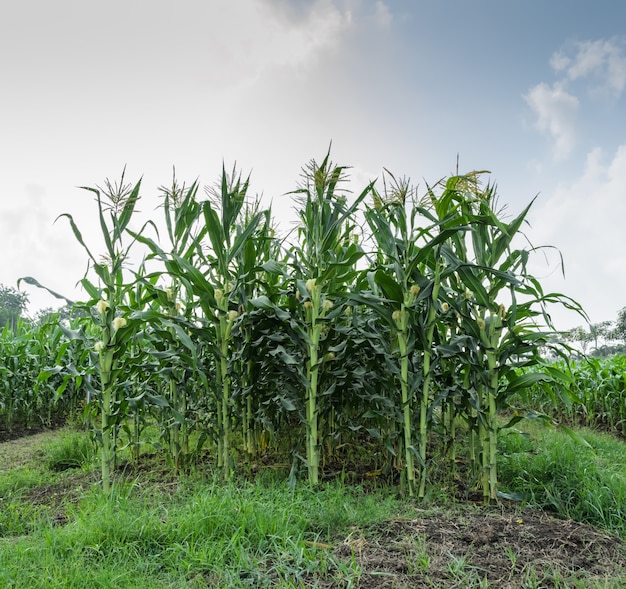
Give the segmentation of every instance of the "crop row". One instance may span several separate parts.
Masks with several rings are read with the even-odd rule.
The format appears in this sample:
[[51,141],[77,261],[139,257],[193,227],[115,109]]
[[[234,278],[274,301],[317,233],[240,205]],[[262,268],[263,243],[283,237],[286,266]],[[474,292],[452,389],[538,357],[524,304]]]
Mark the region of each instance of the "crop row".
[[[486,502],[497,500],[497,439],[505,409],[512,425],[524,416],[509,406],[511,396],[536,383],[567,380],[562,370],[541,371],[541,350],[554,344],[546,305],[559,304],[581,310],[568,296],[545,292],[526,268],[532,250],[515,247],[529,208],[509,220],[498,207],[495,188],[481,185],[481,173],[453,176],[418,194],[408,181],[386,174],[381,191],[372,183],[355,197],[341,190],[346,170],[326,159],[305,166],[302,183],[292,194],[299,220],[294,239],[279,239],[270,212],[248,197],[248,178],[223,171],[220,182],[201,200],[197,183],[162,188],[162,234],[153,220],[131,229],[142,184],[106,183],[105,188],[88,188],[96,197],[104,250],[95,255],[70,214],[63,214],[90,261],[90,273],[81,281],[88,298],[75,306],[85,317],[65,333],[91,359],[80,373],[91,397],[87,408],[102,452],[103,487],[107,490],[119,447],[129,443],[136,453],[147,442],[146,427],[159,425],[159,443],[176,467],[181,468],[203,447],[210,447],[226,479],[243,463],[251,464],[265,453],[292,456],[294,474],[303,466],[312,487],[318,485],[325,466],[367,446],[379,472],[399,472],[409,493],[424,497],[434,453],[454,469],[459,453],[466,459],[468,480],[481,488]],[[132,267],[138,249],[143,250],[142,263]],[[70,375],[57,361],[59,376]]]
[[[561,422],[604,429],[626,437],[626,355],[616,355],[609,358],[594,358],[590,357],[570,362],[568,366],[569,380],[560,387],[554,387],[546,383],[527,388],[520,396],[520,400],[525,406],[533,408]],[[565,370],[565,364],[558,361],[555,366]]]

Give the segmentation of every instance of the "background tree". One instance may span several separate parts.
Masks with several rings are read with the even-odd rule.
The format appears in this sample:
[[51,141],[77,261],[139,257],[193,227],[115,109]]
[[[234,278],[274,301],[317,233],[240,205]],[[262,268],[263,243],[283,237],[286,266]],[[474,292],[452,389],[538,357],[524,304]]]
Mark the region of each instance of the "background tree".
[[614,327],[612,333],[612,338],[621,341],[626,342],[626,306],[618,312],[618,316],[615,322]]
[[73,317],[83,317],[87,315],[81,309],[75,308],[68,303],[59,308],[46,307],[37,311],[33,318],[34,325],[41,325],[49,321],[55,317],[62,322],[68,322]]
[[597,349],[599,346],[599,340],[602,339],[606,340],[611,338],[612,333],[612,329],[613,321],[604,321],[602,322],[589,325],[589,332],[591,339],[594,344],[594,349]]
[[0,328],[4,328],[8,324],[12,329],[16,328],[18,320],[25,310],[28,303],[28,294],[11,287],[0,285]]
[[[564,341],[569,342],[575,342],[579,344],[583,353],[587,354],[587,349],[592,343],[592,350],[597,350],[600,346],[600,340],[617,339],[623,338],[615,335],[616,329],[612,329],[613,322],[609,321],[604,321],[599,323],[588,324],[587,327],[579,326],[568,331],[563,334]],[[624,333],[626,336],[626,311],[624,314]]]
[[583,326],[578,326],[562,333],[562,337],[563,341],[568,342],[574,342],[579,344],[582,352],[586,353],[590,340],[590,335]]

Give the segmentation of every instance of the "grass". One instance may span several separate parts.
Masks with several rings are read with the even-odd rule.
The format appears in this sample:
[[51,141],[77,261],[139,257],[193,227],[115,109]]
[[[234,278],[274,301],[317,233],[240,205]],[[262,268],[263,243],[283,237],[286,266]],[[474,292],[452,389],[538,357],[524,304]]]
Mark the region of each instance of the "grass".
[[[290,489],[284,476],[267,470],[251,480],[220,481],[220,473],[199,467],[190,475],[173,477],[168,471],[140,470],[115,480],[110,497],[105,496],[96,482],[98,476],[96,455],[86,434],[65,431],[33,439],[26,438],[0,445],[4,468],[0,473],[0,586],[8,588],[146,588],[262,587],[305,588],[381,586],[382,580],[398,587],[420,586],[441,587],[494,587],[618,589],[626,577],[626,550],[618,550],[624,568],[610,574],[564,571],[557,562],[524,561],[523,545],[506,544],[519,527],[501,512],[449,504],[435,506],[399,498],[393,489],[366,489],[333,482],[314,492],[304,485]],[[626,444],[587,431],[584,436],[596,449],[582,451],[559,432],[529,428],[526,432],[502,436],[502,480],[505,490],[525,492],[528,504],[546,505],[565,517],[588,519],[610,531],[626,535],[615,500],[623,496]],[[487,563],[476,563],[476,557],[484,558],[486,550],[496,550],[511,584],[488,581]],[[485,544],[477,543],[478,529],[502,526]],[[466,536],[467,551],[461,552],[449,542]],[[524,531],[531,533],[531,514],[524,514]],[[436,540],[447,529],[452,531],[447,543]],[[598,498],[585,509],[591,495]],[[594,539],[588,546],[600,544]]]
[[626,444],[611,436],[587,429],[581,430],[581,436],[589,446],[584,446],[559,429],[548,429],[532,423],[525,423],[522,428],[503,436],[500,441],[502,453],[500,475],[503,486],[515,493],[521,493],[527,502],[553,511],[560,516],[594,524],[626,538]]
[[97,449],[94,441],[83,433],[69,430],[60,431],[59,437],[55,439],[50,443],[45,446],[43,453],[46,465],[49,470],[60,472],[71,469],[78,468],[82,468],[88,470],[93,469],[97,459]]
[[342,572],[324,547],[331,540],[335,532],[356,524],[362,525],[392,515],[399,506],[393,499],[349,493],[338,484],[316,494],[305,489],[291,491],[285,486],[268,485],[262,481],[250,484],[224,484],[211,480],[188,485],[173,495],[129,484],[116,488],[110,500],[96,491],[87,492],[78,504],[69,508],[69,525],[59,528],[42,518],[28,537],[13,539],[3,547],[0,585],[29,587],[50,586],[77,587],[183,587],[226,586],[230,587],[271,586],[275,580],[325,573],[332,569]]

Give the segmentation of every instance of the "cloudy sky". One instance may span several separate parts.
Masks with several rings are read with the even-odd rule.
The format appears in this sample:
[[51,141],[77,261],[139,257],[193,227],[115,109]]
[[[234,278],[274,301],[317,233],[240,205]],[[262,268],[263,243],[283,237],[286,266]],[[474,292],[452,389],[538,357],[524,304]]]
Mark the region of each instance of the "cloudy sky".
[[[626,5],[614,0],[517,0],[178,0],[111,0],[104,2],[77,0],[22,0],[3,7],[0,28],[0,283],[14,287],[19,276],[29,276],[72,297],[81,296],[74,286],[85,272],[86,259],[66,222],[53,220],[62,213],[71,212],[87,237],[98,233],[92,195],[77,186],[102,184],[105,178],[118,178],[125,165],[127,181],[143,177],[142,212],[151,214],[159,202],[157,187],[169,183],[174,165],[179,179],[211,184],[218,178],[223,163],[251,173],[253,191],[263,195],[279,221],[289,223],[291,202],[284,194],[297,186],[301,167],[312,158],[322,159],[331,141],[333,162],[352,166],[353,183],[361,189],[385,167],[423,187],[455,171],[458,156],[460,172],[486,168],[510,214],[517,213],[537,194],[526,233],[534,245],[556,245],[565,261],[565,278],[558,267],[558,255],[537,256],[532,269],[548,290],[566,293],[582,303],[593,322],[615,319],[626,300]],[[57,302],[29,286],[31,312]],[[558,328],[582,324],[578,317],[553,309]]]

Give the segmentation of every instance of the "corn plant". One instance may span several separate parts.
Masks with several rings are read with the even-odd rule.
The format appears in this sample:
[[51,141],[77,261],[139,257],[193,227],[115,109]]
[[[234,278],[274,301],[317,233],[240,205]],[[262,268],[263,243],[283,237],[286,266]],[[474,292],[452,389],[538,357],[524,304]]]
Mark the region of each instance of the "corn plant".
[[[192,345],[186,349],[177,342],[177,330],[174,323],[168,329],[168,333],[164,334],[168,341],[167,349],[172,368],[167,377],[167,391],[168,407],[172,413],[171,426],[167,431],[171,432],[170,446],[176,470],[181,467],[181,455],[186,456],[189,452],[188,409],[188,396],[184,385],[185,364],[195,366],[195,349]],[[183,185],[179,186],[174,175],[171,188],[161,188],[163,199],[163,208],[168,237],[173,252],[184,257],[190,257],[189,250],[195,248],[195,235],[199,206],[196,200],[197,182],[188,189]],[[165,297],[161,297],[161,306],[167,316],[173,319],[186,310],[181,307],[188,297],[181,297],[181,283],[175,276],[169,275],[170,281],[165,290]]]
[[100,413],[100,429],[95,432],[101,448],[102,487],[106,494],[111,490],[111,472],[116,460],[116,438],[122,416],[118,410],[123,396],[122,378],[125,374],[124,367],[126,349],[134,334],[141,326],[141,321],[122,315],[118,312],[123,306],[133,282],[125,282],[124,265],[128,260],[131,245],[124,245],[125,232],[132,218],[139,195],[141,180],[133,186],[124,183],[124,172],[118,184],[106,181],[105,189],[87,187],[83,188],[95,194],[99,221],[105,249],[102,259],[98,260],[86,243],[71,214],[65,213],[58,218],[67,218],[75,237],[88,255],[90,266],[98,278],[98,284],[94,284],[86,275],[80,282],[90,299],[81,306],[87,309],[100,338],[92,347],[96,356],[100,381],[100,391],[97,400]]
[[9,432],[15,427],[31,427],[52,426],[77,413],[86,395],[86,385],[82,376],[88,363],[86,354],[66,334],[66,328],[59,323],[57,316],[52,315],[39,322],[20,320],[14,325],[7,324],[0,332],[0,421]]
[[[425,491],[427,458],[426,450],[429,427],[428,417],[431,406],[431,392],[433,348],[437,318],[441,304],[439,292],[443,275],[454,270],[453,260],[444,266],[440,248],[449,238],[465,229],[450,224],[447,219],[439,219],[418,201],[415,191],[407,179],[396,180],[390,173],[391,186],[382,193],[375,193],[372,207],[367,210],[366,217],[376,248],[376,270],[370,273],[370,297],[358,299],[376,309],[380,318],[395,336],[389,352],[397,361],[400,393],[397,405],[400,409],[405,472],[409,494],[413,495],[417,489],[415,458],[420,464],[419,496],[423,498]],[[419,415],[418,440],[414,441],[413,434],[417,424]],[[451,226],[443,226],[444,220]]]
[[521,392],[516,401],[561,423],[581,425],[592,427],[606,428],[626,436],[626,356],[616,355],[610,358],[581,358],[574,361],[556,360],[542,368],[548,374],[555,370],[560,372],[571,371],[571,379],[562,385],[547,380],[541,381]]
[[320,409],[320,399],[330,395],[331,391],[320,391],[319,382],[325,356],[322,352],[323,342],[332,326],[332,320],[341,314],[345,305],[348,287],[356,277],[356,263],[363,255],[363,251],[354,240],[355,224],[354,217],[359,206],[369,193],[371,186],[367,187],[349,204],[339,185],[344,180],[345,168],[332,165],[328,153],[319,165],[313,160],[304,171],[303,185],[293,193],[296,197],[299,207],[297,211],[300,221],[298,228],[298,241],[290,249],[291,264],[295,275],[294,289],[302,302],[301,316],[303,320],[302,340],[305,353],[306,364],[305,416],[307,436],[306,445],[306,458],[309,484],[314,487],[319,484],[320,433],[319,429]]
[[[261,394],[255,376],[255,368],[252,357],[253,322],[251,318],[256,308],[251,301],[275,295],[282,270],[278,260],[280,256],[280,246],[274,236],[275,231],[271,224],[271,210],[263,210],[255,231],[240,250],[236,260],[237,276],[231,297],[237,306],[239,316],[235,324],[233,333],[234,343],[230,359],[231,373],[236,376],[233,397],[240,419],[243,449],[249,460],[255,456],[259,444],[260,426],[259,419],[262,415]],[[244,231],[261,211],[259,199],[246,204],[240,214],[242,222],[235,227],[238,232]]]
[[[545,294],[537,281],[526,271],[530,251],[512,248],[512,242],[519,233],[531,206],[532,202],[516,217],[507,223],[496,207],[496,194],[493,187],[480,188],[478,173],[450,178],[441,197],[435,200],[438,211],[450,201],[458,201],[461,215],[469,227],[466,240],[455,240],[451,243],[457,263],[449,284],[465,287],[465,296],[459,293],[449,301],[454,305],[463,335],[465,361],[461,354],[460,360],[471,368],[467,402],[469,422],[479,448],[483,494],[487,503],[497,499],[497,438],[500,427],[498,413],[507,406],[507,399],[514,392],[538,379],[548,378],[532,372],[519,379],[513,367],[541,364],[540,348],[548,343],[552,332],[550,319],[545,310],[546,302],[559,303],[580,312],[580,307],[569,298],[558,293]],[[504,300],[511,302],[507,309]]]
[[[82,344],[84,337],[75,338],[75,333],[81,330],[82,318],[71,316],[67,322],[60,319],[58,314],[53,314],[38,326],[39,338],[47,353],[40,356],[41,367],[37,380],[36,392],[38,396],[46,397],[52,395],[58,412],[64,416],[77,416],[80,409],[84,409],[89,397],[93,392],[92,382],[93,372],[88,350],[84,348]],[[48,423],[52,422],[51,413],[48,418]]]
[[[150,352],[157,362],[156,370],[165,378],[164,391],[155,391],[151,398],[154,405],[160,409],[161,436],[166,442],[175,469],[179,469],[187,459],[190,451],[189,442],[189,425],[195,421],[189,415],[190,393],[186,384],[188,379],[197,369],[197,349],[185,327],[193,311],[189,294],[176,274],[162,271],[154,271],[139,280],[148,296],[153,299],[150,309],[150,320],[153,332],[154,346]],[[196,181],[188,188],[179,184],[174,173],[171,186],[160,188],[163,214],[168,240],[167,251],[156,246],[154,241],[135,236],[149,245],[153,253],[147,258],[152,259],[160,252],[162,256],[179,257],[193,263],[195,253],[198,246],[198,220],[201,210],[197,198],[198,185]],[[165,372],[162,366],[166,361],[169,365]],[[158,282],[165,277],[165,285]],[[136,299],[141,299],[143,295],[137,295]]]
[[36,420],[38,415],[45,414],[43,399],[37,399],[35,393],[38,374],[40,357],[45,357],[44,352],[39,346],[34,332],[27,323],[18,318],[15,324],[6,323],[0,332],[0,415],[5,429],[10,431],[15,427],[30,427],[37,425]]
[[[206,342],[213,354],[217,393],[215,412],[217,416],[218,444],[218,464],[223,470],[224,478],[229,478],[231,473],[232,403],[231,375],[229,368],[233,326],[239,314],[233,293],[239,278],[237,261],[246,244],[254,235],[264,213],[258,212],[247,219],[243,226],[241,216],[247,197],[249,179],[243,179],[234,168],[230,177],[223,168],[219,187],[208,189],[209,199],[197,204],[193,187],[175,209],[175,220],[168,214],[168,229],[174,248],[169,253],[153,240],[139,236],[135,236],[150,248],[152,254],[162,261],[177,290],[180,286],[201,310],[201,315],[193,319],[205,325],[201,331],[189,323],[188,328],[193,329],[206,339],[207,329],[214,329],[214,337]],[[196,222],[200,225],[194,234],[190,231]],[[205,387],[210,388],[209,380],[205,380]]]
[[212,289],[217,319],[215,323],[216,367],[217,382],[221,390],[221,398],[217,404],[218,425],[220,436],[219,462],[222,466],[225,480],[229,478],[231,470],[232,404],[231,375],[229,371],[229,359],[233,325],[239,314],[239,309],[231,308],[232,294],[240,276],[237,261],[247,242],[253,237],[264,214],[261,210],[245,220],[244,227],[241,223],[249,185],[249,178],[244,181],[234,168],[230,179],[223,168],[219,188],[209,193],[212,198],[203,202],[202,209],[206,234],[211,246],[210,260],[206,259],[208,267],[212,269],[211,278],[218,288]]
[[[225,480],[230,477],[238,454],[245,453],[250,469],[261,451],[292,455],[292,475],[300,461],[306,464],[309,485],[318,487],[323,469],[351,449],[370,448],[382,473],[400,473],[409,494],[424,498],[434,462],[432,450],[439,448],[452,467],[467,448],[470,478],[481,488],[486,503],[497,499],[497,443],[500,430],[524,416],[509,400],[529,386],[571,382],[558,367],[539,371],[542,349],[553,344],[547,304],[559,303],[580,312],[577,303],[558,293],[545,293],[526,267],[532,251],[514,247],[531,205],[509,220],[497,208],[495,189],[481,186],[479,172],[454,176],[427,189],[422,200],[408,181],[385,172],[382,192],[369,185],[353,199],[341,188],[347,169],[331,164],[328,153],[321,163],[313,161],[304,169],[303,181],[294,192],[299,219],[294,242],[281,244],[274,238],[270,213],[249,200],[249,179],[223,168],[220,180],[200,201],[196,184],[162,188],[165,240],[130,228],[141,185],[116,184],[87,189],[96,196],[105,257],[96,259],[70,214],[63,214],[87,254],[95,280],[88,273],[81,282],[89,299],[77,306],[87,312],[88,319],[46,333],[53,345],[29,335],[15,344],[62,353],[48,360],[36,383],[46,398],[60,399],[71,384],[89,394],[91,411],[99,410],[103,487],[108,490],[120,440],[126,436],[136,461],[147,424],[156,422],[174,468],[179,469],[191,460],[190,435],[197,430],[197,448],[210,439]],[[139,241],[148,251],[137,270],[129,269],[131,248]],[[0,397],[3,414],[18,415],[16,398]],[[0,372],[0,382],[7,382],[20,368],[5,362]],[[98,373],[91,374],[84,361],[90,354]],[[83,344],[82,354],[70,360],[75,344]],[[502,410],[513,412],[510,421],[502,426]],[[361,215],[361,207],[370,193],[374,201]],[[600,413],[614,410],[608,399]]]

